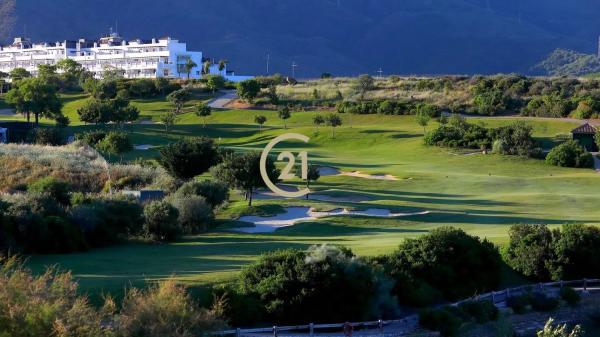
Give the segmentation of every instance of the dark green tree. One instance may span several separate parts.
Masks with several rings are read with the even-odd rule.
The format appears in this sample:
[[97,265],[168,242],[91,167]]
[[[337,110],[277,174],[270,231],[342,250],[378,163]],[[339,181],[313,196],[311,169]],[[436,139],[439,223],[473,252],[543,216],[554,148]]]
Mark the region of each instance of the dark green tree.
[[173,176],[177,178],[188,180],[207,171],[218,162],[219,158],[217,148],[212,139],[206,137],[186,139],[165,146],[158,151],[160,155],[158,162]]

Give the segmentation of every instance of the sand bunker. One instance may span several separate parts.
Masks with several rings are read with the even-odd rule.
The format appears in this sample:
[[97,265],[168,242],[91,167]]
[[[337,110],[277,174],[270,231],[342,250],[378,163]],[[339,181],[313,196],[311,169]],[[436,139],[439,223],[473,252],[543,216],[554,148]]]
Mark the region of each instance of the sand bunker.
[[377,180],[385,180],[396,181],[399,179],[398,178],[392,175],[386,174],[376,174],[374,175],[363,173],[359,171],[354,171],[352,172],[343,172],[339,175],[368,179]]
[[400,179],[392,175],[386,174],[377,174],[373,175],[360,172],[361,171],[344,172],[332,167],[319,167],[320,176],[347,176],[366,179],[379,180],[386,180],[395,181]]
[[134,145],[133,149],[134,148],[136,150],[142,150],[144,151],[152,149],[155,146],[148,144],[145,144],[141,145]]
[[389,210],[385,209],[370,209],[359,211],[352,211],[345,209],[336,209],[331,211],[321,212],[316,211],[312,208],[306,207],[290,207],[285,209],[286,212],[272,217],[248,216],[241,217],[238,221],[246,222],[254,224],[254,227],[235,228],[231,230],[246,233],[272,233],[278,229],[292,226],[300,222],[313,221],[323,217],[346,216],[358,216],[388,218],[395,218],[419,215],[424,215],[429,213],[428,211],[409,213],[393,213]]

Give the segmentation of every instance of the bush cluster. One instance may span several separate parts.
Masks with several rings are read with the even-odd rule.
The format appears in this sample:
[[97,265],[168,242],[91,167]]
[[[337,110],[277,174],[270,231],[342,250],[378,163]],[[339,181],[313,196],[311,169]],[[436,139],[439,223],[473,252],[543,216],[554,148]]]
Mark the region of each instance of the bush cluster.
[[437,309],[429,309],[421,311],[419,315],[419,322],[421,326],[434,331],[439,331],[442,336],[452,337],[457,335],[460,328],[464,323],[473,322],[480,324],[498,320],[499,315],[499,311],[492,301],[469,301],[461,303],[458,307],[447,306]]
[[425,135],[424,139],[425,145],[436,146],[488,149],[491,147],[494,153],[509,155],[531,156],[533,157],[538,156],[541,152],[532,136],[532,127],[523,122],[518,121],[502,127],[489,129],[476,124],[469,123],[463,118],[457,115],[453,115],[446,123],[441,125],[436,129],[429,132]]
[[535,311],[543,312],[547,312],[556,310],[559,305],[559,301],[557,298],[549,296],[543,293],[537,292],[528,293],[516,296],[512,296],[507,299],[507,306],[512,309],[514,313],[519,314],[523,314],[527,312],[530,308]]
[[575,140],[569,140],[553,148],[548,154],[545,161],[549,164],[562,167],[589,168],[594,167],[594,162],[592,154],[589,152]]
[[373,101],[358,101],[360,102],[345,101],[339,102],[336,106],[336,111],[339,113],[362,114],[402,115],[413,115],[419,113],[425,113],[431,117],[435,117],[440,114],[441,109],[435,105],[426,103],[416,103],[403,101],[385,100],[377,100]]
[[[259,260],[244,269],[236,285],[221,290],[231,299],[229,316],[235,320],[234,324],[249,324],[255,321],[297,322],[302,321],[325,322],[329,321],[360,320],[390,317],[395,315],[399,306],[425,306],[465,297],[494,289],[499,285],[501,273],[501,260],[497,249],[490,243],[468,235],[461,230],[441,227],[418,239],[410,239],[403,243],[395,253],[370,259],[357,258],[347,248],[326,246],[314,247],[305,252],[296,250],[275,251],[262,256]],[[461,307],[474,321],[483,322],[496,316],[495,309],[484,303],[479,302]]]
[[0,250],[15,250],[30,253],[66,253],[109,244],[125,238],[140,231],[141,215],[141,207],[135,202],[122,198],[112,198],[92,196],[85,196],[80,193],[71,195],[69,183],[48,176],[32,183],[27,188],[27,193],[8,197],[1,201],[0,214],[0,235],[1,239]]

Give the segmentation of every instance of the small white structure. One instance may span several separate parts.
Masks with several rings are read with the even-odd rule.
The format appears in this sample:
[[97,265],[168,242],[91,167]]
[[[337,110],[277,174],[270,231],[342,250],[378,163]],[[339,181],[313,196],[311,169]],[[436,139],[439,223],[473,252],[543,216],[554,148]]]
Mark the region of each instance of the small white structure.
[[8,141],[8,129],[6,128],[1,128],[0,126],[0,143],[7,143]]
[[[167,37],[158,39],[144,40],[139,39],[127,41],[116,33],[112,33],[96,41],[84,39],[51,43],[41,43],[35,44],[25,38],[15,38],[12,45],[0,47],[0,71],[7,73],[16,68],[24,68],[35,76],[38,72],[38,66],[43,64],[52,65],[63,59],[71,59],[79,63],[98,78],[102,78],[105,72],[117,70],[122,72],[125,78],[158,78],[201,79],[204,59],[202,52],[188,51],[186,43]],[[210,67],[210,74],[219,74],[232,81],[239,81],[248,77],[236,76],[225,67],[219,71],[218,65],[214,65]],[[186,66],[189,60],[196,64],[189,72]]]

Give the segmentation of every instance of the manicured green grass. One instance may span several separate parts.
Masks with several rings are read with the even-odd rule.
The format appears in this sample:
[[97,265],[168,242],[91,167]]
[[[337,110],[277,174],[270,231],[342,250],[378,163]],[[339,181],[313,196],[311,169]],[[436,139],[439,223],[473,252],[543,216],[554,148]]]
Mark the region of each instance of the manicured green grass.
[[[311,136],[309,145],[281,144],[277,149],[302,147],[308,150],[311,163],[339,168],[346,171],[358,170],[373,174],[382,173],[396,175],[399,181],[386,181],[337,176],[323,177],[313,186],[318,192],[338,195],[357,194],[366,196],[370,200],[359,204],[337,203],[297,200],[257,200],[255,204],[263,214],[270,214],[287,205],[314,206],[323,209],[342,207],[363,208],[387,208],[400,212],[428,210],[431,214],[395,219],[364,218],[360,217],[323,219],[314,223],[305,223],[270,234],[255,235],[218,232],[187,238],[181,242],[161,245],[128,244],[79,254],[34,256],[28,262],[35,270],[42,270],[43,266],[58,263],[62,268],[72,270],[81,281],[83,288],[92,292],[121,290],[124,285],[163,278],[172,275],[185,282],[202,285],[228,280],[244,265],[266,251],[288,247],[305,248],[310,245],[327,243],[347,245],[360,255],[375,255],[392,251],[403,239],[420,235],[440,226],[451,225],[501,244],[507,241],[507,228],[514,223],[543,223],[555,226],[575,222],[594,224],[600,223],[600,177],[593,170],[556,168],[535,159],[476,154],[466,155],[460,151],[424,146],[422,142],[422,128],[409,116],[343,116],[344,126],[337,129],[335,139],[331,139],[331,128],[323,127],[317,130],[311,123],[314,112],[296,112],[288,122],[288,130],[272,111],[216,111],[208,120],[208,126],[204,128],[200,119],[191,113],[184,114],[170,133],[166,134],[162,125],[133,124],[125,126],[135,144],[163,145],[181,138],[204,135],[213,137],[220,145],[242,151],[262,149],[271,138],[286,132],[296,132]],[[566,121],[531,121],[538,139],[550,145],[558,134],[566,134],[576,125]],[[240,196],[235,195],[231,205],[217,216],[226,229],[235,217],[248,212]],[[160,101],[138,102],[143,115],[153,119],[169,105]],[[127,159],[156,157],[156,150],[129,152]],[[254,123],[255,114],[265,115],[269,120],[261,133]],[[70,117],[82,100],[75,97],[64,106]],[[482,119],[476,121],[491,126],[504,125],[512,120]],[[74,132],[96,128],[75,122],[69,131]]]

